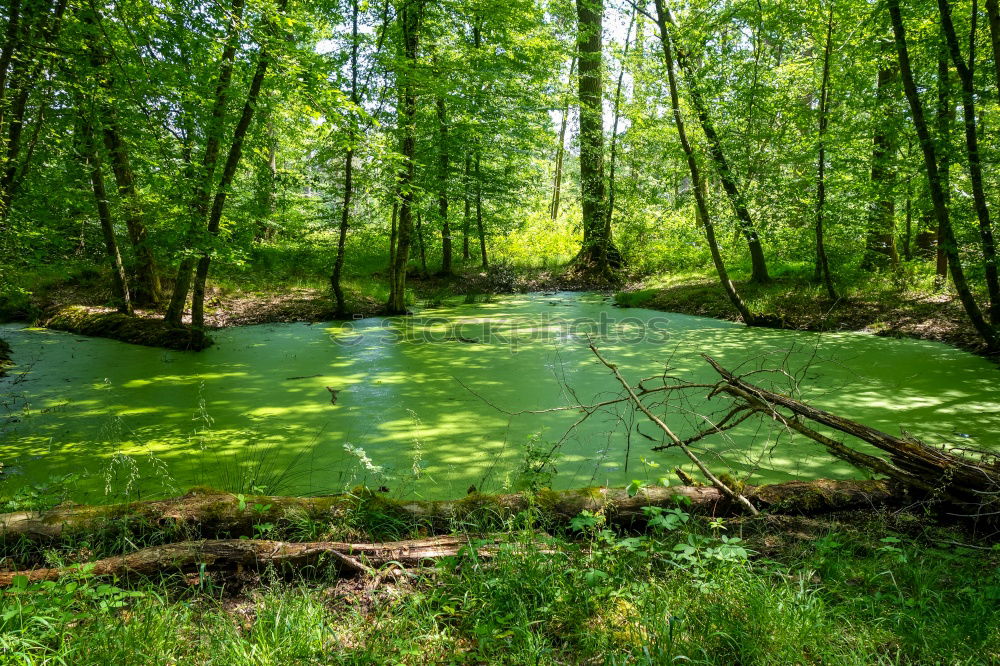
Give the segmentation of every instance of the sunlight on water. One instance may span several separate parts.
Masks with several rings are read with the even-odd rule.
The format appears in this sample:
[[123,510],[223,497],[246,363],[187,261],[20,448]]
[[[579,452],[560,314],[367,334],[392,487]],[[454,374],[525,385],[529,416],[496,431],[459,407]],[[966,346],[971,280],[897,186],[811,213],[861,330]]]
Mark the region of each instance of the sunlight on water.
[[[940,344],[851,333],[825,334],[751,329],[710,319],[615,307],[598,295],[561,294],[510,297],[491,304],[461,305],[424,311],[412,319],[371,319],[345,324],[277,324],[218,331],[215,346],[201,353],[173,352],[13,325],[0,326],[19,364],[0,385],[0,458],[6,469],[0,495],[26,484],[75,473],[77,500],[101,501],[108,485],[146,496],[176,493],[194,485],[290,493],[329,493],[365,483],[402,496],[442,497],[462,495],[471,484],[484,491],[513,487],[528,446],[547,452],[559,441],[555,487],[626,483],[633,479],[654,480],[687,460],[675,452],[649,453],[661,438],[652,425],[622,409],[596,414],[571,431],[580,411],[514,415],[504,414],[615,398],[620,387],[586,347],[589,335],[632,382],[664,372],[689,381],[715,381],[700,354],[710,354],[730,368],[784,367],[798,379],[804,400],[893,433],[906,432],[929,441],[991,446],[1000,430],[1000,370],[988,361]],[[743,428],[704,442],[706,462],[740,476],[754,470],[756,480],[858,476],[857,471],[832,459],[818,446],[763,423],[748,422]],[[703,390],[670,408],[666,418],[683,436],[706,424],[702,416],[722,407],[705,405]],[[760,376],[785,391],[790,388],[786,376]]]

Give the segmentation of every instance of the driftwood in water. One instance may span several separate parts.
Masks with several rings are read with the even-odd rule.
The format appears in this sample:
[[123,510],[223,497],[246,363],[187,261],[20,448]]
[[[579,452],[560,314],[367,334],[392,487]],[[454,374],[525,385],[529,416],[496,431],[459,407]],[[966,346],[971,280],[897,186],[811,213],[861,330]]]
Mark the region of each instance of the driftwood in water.
[[[886,476],[928,497],[954,505],[969,516],[983,517],[1000,515],[1000,458],[993,452],[954,447],[950,449],[931,446],[913,438],[896,437],[865,425],[814,407],[785,395],[752,384],[724,368],[708,356],[704,357],[724,380],[714,388],[712,394],[725,394],[736,399],[737,405],[727,418],[740,414],[731,424],[723,425],[722,430],[745,420],[747,414],[761,413],[824,445],[831,454],[854,465]],[[839,432],[862,441],[886,453],[888,457],[880,457],[861,452],[807,426],[805,422],[810,422]]]
[[[148,575],[198,571],[203,567],[207,570],[259,569],[269,566],[286,566],[298,567],[315,564],[326,558],[336,564],[344,574],[375,573],[374,569],[390,564],[418,566],[426,562],[457,555],[462,549],[474,547],[481,557],[490,557],[499,547],[495,541],[479,539],[470,542],[470,537],[448,536],[384,543],[308,542],[302,543],[241,539],[190,541],[146,548],[125,555],[106,558],[86,565],[88,575],[103,576]],[[80,574],[80,566],[56,568],[42,568],[17,572],[0,572],[0,587],[9,587],[17,576],[23,576],[30,582],[52,580]]]
[[[68,534],[103,529],[173,529],[180,538],[253,536],[255,524],[266,522],[278,524],[303,518],[329,522],[359,510],[381,513],[437,532],[448,531],[469,522],[502,521],[534,506],[549,520],[565,523],[585,510],[606,515],[610,523],[628,525],[645,521],[644,506],[676,506],[680,497],[695,514],[721,515],[739,513],[739,508],[715,487],[676,486],[644,488],[631,497],[626,490],[600,487],[573,490],[497,495],[472,494],[457,501],[420,501],[396,500],[369,493],[307,498],[260,496],[242,497],[210,489],[196,489],[179,498],[100,506],[63,506],[44,512],[19,512],[0,514],[0,541],[22,538],[37,540],[54,539]],[[796,482],[742,488],[742,494],[758,507],[793,513],[815,513],[896,503],[902,498],[893,484],[882,481],[820,481]]]

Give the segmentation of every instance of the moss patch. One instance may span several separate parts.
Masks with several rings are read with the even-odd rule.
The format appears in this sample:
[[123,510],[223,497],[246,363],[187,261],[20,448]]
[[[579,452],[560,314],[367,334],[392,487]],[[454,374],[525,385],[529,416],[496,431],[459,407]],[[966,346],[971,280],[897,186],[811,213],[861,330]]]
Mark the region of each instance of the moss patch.
[[93,309],[82,306],[69,306],[61,309],[42,323],[46,327],[88,336],[103,337],[140,345],[178,350],[201,350],[211,345],[213,340],[201,331],[191,328],[170,326],[159,319],[140,318],[119,313]]

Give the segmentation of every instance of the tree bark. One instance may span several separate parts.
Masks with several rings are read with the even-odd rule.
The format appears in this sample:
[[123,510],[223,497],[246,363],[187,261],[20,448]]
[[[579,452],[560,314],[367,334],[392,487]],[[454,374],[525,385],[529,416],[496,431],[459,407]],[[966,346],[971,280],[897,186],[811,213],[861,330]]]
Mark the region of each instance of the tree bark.
[[400,204],[399,208],[396,251],[390,278],[390,292],[387,310],[390,314],[405,314],[406,266],[408,261],[413,221],[416,139],[416,117],[417,103],[413,71],[417,65],[420,27],[425,0],[401,0],[398,18],[403,38],[403,58],[406,70],[396,73],[401,87],[399,117],[401,146],[400,151],[404,162],[399,177]]
[[[553,192],[550,207],[550,219],[554,221],[558,219],[561,195],[561,190],[565,150],[565,140],[568,124],[570,105],[570,98],[569,89],[567,91],[565,103],[563,107],[556,158],[556,165],[553,183]],[[571,60],[571,66],[569,72],[567,88],[571,89],[577,61],[575,55]]]
[[604,276],[610,276],[609,256],[611,241],[607,228],[607,202],[604,167],[603,94],[602,65],[602,40],[603,0],[576,0],[579,70],[578,83],[581,198],[583,238],[579,259],[597,273]]
[[[62,506],[43,512],[21,511],[0,515],[0,542],[22,539],[49,541],[100,530],[142,531],[171,529],[175,533],[210,538],[231,538],[254,535],[256,525],[267,521],[280,526],[305,517],[319,521],[341,519],[355,512],[376,510],[384,515],[423,527],[433,532],[449,531],[459,522],[495,518],[499,523],[533,507],[543,507],[547,517],[565,524],[585,510],[604,514],[612,525],[644,524],[647,506],[675,507],[680,496],[688,499],[693,513],[712,515],[741,512],[715,486],[648,486],[631,495],[627,490],[602,487],[495,495],[475,493],[458,500],[399,500],[372,493],[351,494],[317,497],[241,496],[205,488],[195,489],[183,496],[161,500],[90,506],[76,505]],[[841,481],[819,480],[744,487],[742,493],[761,509],[772,508],[790,512],[812,513],[882,505],[899,500],[899,491],[884,481]]]
[[475,204],[478,238],[479,236],[481,265],[482,269],[487,270],[489,266],[487,255],[487,250],[486,237],[483,216],[482,178],[481,171],[481,153],[477,151],[475,158],[475,164],[474,171],[476,183],[476,199]]
[[614,212],[615,196],[615,185],[618,139],[618,129],[620,118],[620,109],[622,90],[626,69],[626,63],[628,55],[632,31],[636,21],[636,10],[632,11],[627,31],[623,51],[621,68],[619,73],[614,100],[613,113],[613,125],[612,130],[609,162],[608,195],[606,234],[610,237]]
[[[759,236],[729,163],[699,88],[695,73],[683,51],[678,46],[676,55],[678,63],[688,82],[688,88],[692,102],[709,145],[709,153],[735,213],[740,231],[744,236],[748,244],[752,268],[751,281],[760,284],[770,282],[765,256]],[[662,6],[662,2],[657,5],[664,39],[668,38],[667,25],[676,26],[669,10]]]
[[[265,76],[272,57],[267,47],[262,45],[258,58],[254,75],[239,119],[235,128],[225,163],[208,218],[207,231],[210,237],[217,237],[220,229],[221,219],[228,193],[241,161],[245,139],[257,107],[260,93]],[[206,250],[199,258],[192,290],[192,326],[199,329],[204,328],[204,305],[206,285],[212,254]],[[277,10],[279,14],[284,14],[288,0],[279,0]]]
[[[951,80],[949,64],[949,51],[943,29],[938,47],[937,80],[936,137],[938,144],[939,174],[945,206],[950,209],[951,189],[950,185],[951,153],[951,128],[955,120],[955,111],[951,101]],[[936,230],[936,285],[942,289],[946,284],[948,273],[948,257],[943,244],[945,233],[943,228],[937,223]]]
[[[351,211],[351,202],[353,191],[353,171],[354,143],[356,139],[354,111],[352,108],[348,141],[349,145],[346,152],[345,159],[344,192],[338,238],[337,253],[331,279],[331,286],[336,302],[335,317],[340,318],[346,317],[346,305],[341,281],[345,258],[345,249]],[[351,92],[350,96],[352,104],[357,107],[359,102],[357,77],[358,73],[358,21],[359,9],[358,0],[351,0],[352,41],[351,46]]]
[[1000,334],[984,317],[966,280],[957,243],[951,223],[942,188],[935,146],[930,134],[911,68],[905,30],[899,6],[899,0],[887,0],[904,87],[923,154],[930,192],[938,225],[945,233],[940,240],[947,254],[954,284],[964,308],[973,325],[991,351],[1000,350]]
[[959,74],[962,90],[963,113],[966,141],[966,150],[975,210],[979,224],[984,270],[989,301],[989,321],[994,326],[1000,325],[1000,276],[998,276],[997,255],[989,209],[983,183],[981,159],[978,144],[975,101],[975,45],[978,15],[978,1],[973,0],[970,26],[968,63],[963,62],[961,51],[951,16],[948,0],[938,0],[941,23],[955,67]]
[[85,147],[84,159],[88,169],[100,224],[107,254],[111,266],[112,290],[118,312],[129,315],[133,313],[127,278],[118,245],[106,190],[101,159],[93,125],[89,119],[84,119],[82,129],[84,134],[82,143]]
[[438,213],[441,223],[442,255],[441,275],[448,276],[452,274],[452,241],[448,215],[449,209],[449,200],[448,193],[450,169],[450,159],[448,141],[448,130],[446,110],[446,102],[443,95],[439,95],[436,101],[436,108],[439,127],[438,166],[439,191],[438,196]]
[[666,27],[666,17],[662,0],[655,0],[657,19],[668,77],[671,103],[675,125],[682,148],[685,155],[692,183],[691,189],[694,194],[697,214],[703,225],[713,261],[722,286],[732,304],[747,325],[752,325],[757,318],[743,301],[730,278],[718,244],[706,199],[703,177],[692,146],[688,139],[684,121],[680,107],[674,64],[673,48],[671,48],[670,35]]
[[[895,114],[892,109],[899,75],[897,65],[893,62],[879,65],[876,96],[879,116],[873,138],[872,161],[870,177],[874,201],[868,217],[868,230],[866,236],[866,248],[862,266],[868,270],[897,267],[899,262],[895,239],[895,186],[896,170],[894,164],[897,147],[895,139]],[[891,45],[882,45],[883,57],[887,57]]]
[[[232,0],[224,50],[220,59],[219,72],[214,93],[210,119],[206,132],[206,147],[199,172],[191,168],[191,176],[195,181],[192,201],[190,206],[191,218],[185,242],[185,249],[191,252],[201,226],[208,215],[211,189],[218,160],[224,126],[224,121],[235,58],[239,42],[240,25],[246,0]],[[170,301],[164,319],[169,326],[181,326],[183,311],[191,286],[196,260],[192,254],[182,258],[179,264]]]
[[818,112],[819,118],[818,145],[817,194],[816,249],[816,277],[822,279],[826,287],[828,296],[832,300],[837,300],[838,296],[831,275],[824,242],[824,224],[826,193],[825,171],[826,167],[826,137],[828,124],[830,64],[832,47],[833,21],[833,5],[831,4],[829,16],[824,54],[822,79]]
[[[123,577],[130,575],[149,576],[162,573],[191,572],[243,569],[261,570],[269,566],[299,567],[317,564],[325,558],[336,563],[342,575],[363,573],[375,574],[375,569],[390,564],[416,566],[442,558],[454,556],[464,549],[475,548],[479,556],[487,558],[496,553],[496,546],[480,545],[481,540],[458,536],[441,536],[404,541],[379,543],[311,542],[304,543],[241,539],[192,541],[149,547],[121,556],[110,557],[89,564],[89,575]],[[54,581],[66,576],[79,575],[79,567],[69,566],[60,568],[44,568],[15,572],[0,572],[0,588],[12,586],[15,577],[24,576],[29,582]]]
[[470,245],[471,203],[470,184],[471,158],[471,153],[467,150],[465,156],[463,176],[463,203],[464,207],[463,216],[463,242],[462,246],[463,258],[463,263],[468,262],[470,258]]

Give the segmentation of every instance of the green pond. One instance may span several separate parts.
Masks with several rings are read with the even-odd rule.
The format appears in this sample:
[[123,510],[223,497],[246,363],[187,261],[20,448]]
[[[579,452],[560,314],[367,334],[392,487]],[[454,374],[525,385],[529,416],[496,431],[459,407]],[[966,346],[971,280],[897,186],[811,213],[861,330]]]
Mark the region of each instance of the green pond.
[[[687,461],[678,451],[649,452],[661,439],[653,426],[621,406],[598,412],[578,426],[579,410],[515,415],[507,413],[614,399],[621,387],[586,347],[590,337],[631,381],[664,373],[689,381],[715,381],[700,353],[710,354],[732,369],[784,368],[788,374],[760,374],[757,379],[787,391],[795,381],[806,401],[893,433],[906,432],[933,442],[990,447],[1000,432],[1000,369],[983,359],[938,343],[883,338],[857,333],[815,333],[753,329],[707,318],[616,307],[599,294],[557,293],[507,297],[491,303],[454,305],[424,310],[409,318],[372,318],[349,323],[260,325],[216,331],[216,345],[200,353],[167,351],[17,325],[0,325],[0,336],[11,342],[18,365],[0,384],[0,497],[68,475],[72,499],[93,502],[174,494],[195,485],[296,494],[333,493],[362,484],[386,487],[395,496],[436,498],[463,495],[472,484],[482,491],[500,491],[525,482],[524,467],[555,449],[553,488],[655,480]],[[748,422],[741,428],[700,442],[706,461],[717,470],[762,481],[858,477],[860,472],[831,458],[820,446],[766,423]],[[683,437],[706,425],[724,404],[706,404],[703,389],[658,409]]]

